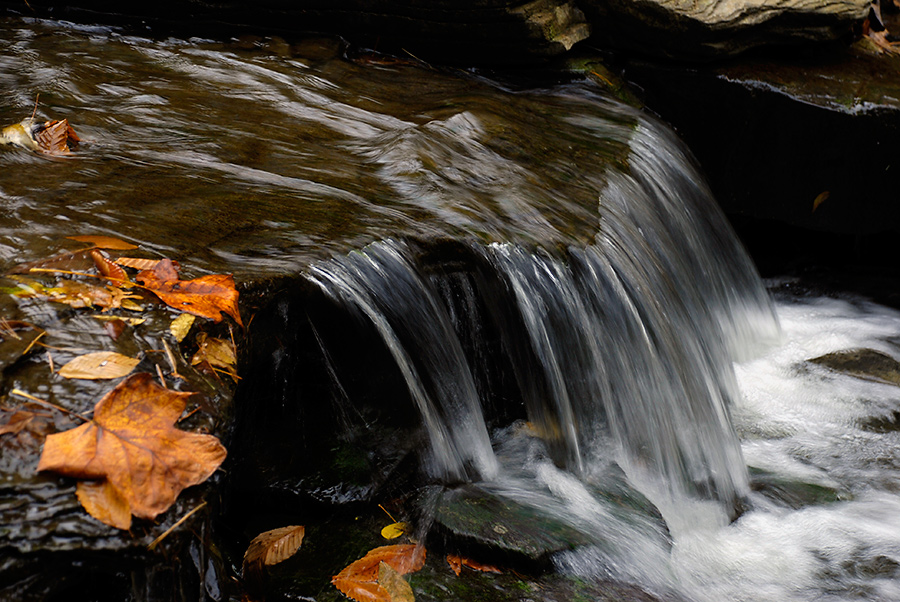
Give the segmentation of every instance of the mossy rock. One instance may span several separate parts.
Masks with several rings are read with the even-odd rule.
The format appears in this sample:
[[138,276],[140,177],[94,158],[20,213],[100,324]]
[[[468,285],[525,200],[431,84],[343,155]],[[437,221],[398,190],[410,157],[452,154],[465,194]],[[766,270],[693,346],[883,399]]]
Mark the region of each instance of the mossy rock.
[[592,543],[588,537],[571,526],[536,509],[485,491],[473,485],[465,485],[457,488],[441,491],[435,498],[434,522],[436,530],[444,539],[447,547],[491,561],[539,570],[549,567],[551,555]]
[[837,488],[817,483],[811,483],[799,479],[782,476],[766,470],[753,467],[749,467],[751,489],[780,504],[794,509],[798,509],[809,506],[827,504],[851,499],[850,493]]

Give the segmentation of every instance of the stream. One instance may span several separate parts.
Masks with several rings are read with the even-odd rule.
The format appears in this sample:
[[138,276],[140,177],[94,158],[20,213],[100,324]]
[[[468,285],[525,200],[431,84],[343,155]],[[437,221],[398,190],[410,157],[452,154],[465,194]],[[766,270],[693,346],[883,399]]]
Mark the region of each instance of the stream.
[[[299,376],[243,375],[236,402],[245,403],[277,380],[274,404],[353,403],[351,392],[368,367],[341,360],[342,347],[370,345],[381,353],[373,362],[372,398],[397,385],[423,439],[414,441],[418,477],[447,488],[463,483],[520,505],[582,534],[581,545],[552,555],[551,571],[575,582],[632,584],[655,599],[691,602],[900,601],[900,363],[896,380],[835,369],[812,359],[861,348],[900,358],[900,312],[849,293],[823,293],[790,276],[761,280],[684,148],[667,126],[580,78],[541,87],[493,80],[482,74],[351,52],[334,39],[159,40],[104,27],[2,17],[0,24],[0,123],[13,124],[36,112],[39,119],[69,119],[83,141],[73,155],[54,159],[0,145],[0,270],[54,255],[75,235],[100,234],[124,239],[151,253],[177,260],[185,274],[231,273],[247,289],[298,280],[300,293],[253,306],[272,340],[303,332],[324,369],[311,386]],[[611,507],[604,496],[623,480],[657,509],[660,519]],[[71,389],[38,383],[34,371],[10,377],[4,368],[0,405],[13,406],[12,387],[62,395]],[[16,578],[3,576],[5,554],[25,547],[0,536],[0,596],[10,596]],[[339,599],[327,580],[283,599]],[[229,599],[225,576],[204,584],[200,598]],[[87,329],[64,335],[83,345],[92,336]],[[542,599],[539,593],[509,594],[504,600]],[[316,320],[316,315],[339,316],[339,328]],[[265,353],[282,358],[281,340]],[[239,431],[237,442],[263,436]],[[24,304],[29,320],[43,315]]]

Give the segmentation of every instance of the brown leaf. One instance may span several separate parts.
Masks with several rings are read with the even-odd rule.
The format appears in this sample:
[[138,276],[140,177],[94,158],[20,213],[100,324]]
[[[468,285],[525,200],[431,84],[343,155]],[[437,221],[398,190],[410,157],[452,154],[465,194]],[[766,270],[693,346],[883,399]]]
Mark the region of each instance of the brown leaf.
[[378,579],[378,583],[389,593],[391,602],[415,602],[415,597],[409,583],[395,570],[382,561],[379,566]]
[[[118,265],[139,270],[152,270],[163,260],[158,260],[141,258],[119,257],[115,261]],[[179,264],[172,260],[172,264],[176,271],[179,269]]]
[[140,360],[112,352],[97,352],[83,355],[75,358],[60,368],[58,374],[65,378],[94,380],[119,378],[128,374],[136,367]]
[[390,594],[377,583],[380,563],[385,563],[401,575],[418,571],[424,566],[426,548],[412,544],[401,544],[375,548],[369,552],[362,558],[350,564],[332,578],[332,582],[342,593],[358,602],[368,602],[372,601],[391,602]]
[[234,347],[230,341],[219,338],[208,337],[205,333],[201,332],[197,337],[199,348],[197,352],[192,356],[190,364],[195,366],[203,362],[207,362],[211,365],[232,372],[236,363],[236,357]]
[[451,568],[458,577],[461,573],[461,568],[464,566],[478,571],[496,573],[503,573],[500,569],[492,565],[484,564],[468,558],[457,555],[452,555],[448,554],[446,559]]
[[129,286],[131,285],[128,275],[123,268],[106,257],[99,250],[92,250],[90,254],[98,270],[103,276],[119,281],[119,286],[124,285]]
[[39,125],[33,130],[34,137],[40,150],[46,154],[57,155],[64,155],[70,153],[70,149],[75,147],[80,140],[74,130],[69,124],[67,120],[52,120]]
[[170,259],[163,259],[151,270],[144,270],[137,275],[136,279],[168,305],[185,312],[212,319],[217,322],[222,320],[221,312],[225,312],[243,327],[237,305],[238,295],[232,275],[213,274],[190,280],[179,280],[175,267]]
[[76,428],[48,436],[38,466],[38,471],[50,471],[81,479],[105,480],[129,505],[134,516],[152,519],[169,508],[184,488],[201,483],[211,476],[225,458],[226,450],[215,436],[181,431],[174,426],[185,409],[185,398],[191,395],[165,389],[156,384],[150,374],[140,373],[129,377],[106,395],[95,405],[93,420]]
[[79,235],[66,238],[73,240],[92,244],[96,248],[115,250],[131,250],[139,248],[137,246],[119,239],[111,237],[99,235]]
[[245,568],[250,563],[259,563],[269,566],[279,563],[293,556],[299,548],[305,535],[305,526],[288,526],[261,533],[252,540],[244,556],[243,563]]
[[99,481],[80,481],[76,486],[76,495],[79,501],[88,513],[98,520],[106,524],[120,529],[127,530],[131,528],[132,516],[130,505],[106,479]]

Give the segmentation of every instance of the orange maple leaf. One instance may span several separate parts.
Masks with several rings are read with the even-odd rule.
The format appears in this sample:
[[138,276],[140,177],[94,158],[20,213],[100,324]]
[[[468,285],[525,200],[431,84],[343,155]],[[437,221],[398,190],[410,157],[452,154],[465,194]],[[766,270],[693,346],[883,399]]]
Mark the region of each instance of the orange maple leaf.
[[[109,505],[109,500],[121,500],[134,516],[152,519],[169,508],[184,488],[201,483],[211,476],[226,457],[226,450],[215,436],[182,431],[174,426],[185,410],[185,398],[193,394],[172,391],[156,385],[149,374],[139,373],[128,378],[103,397],[95,406],[93,419],[77,428],[48,436],[38,466],[38,471],[52,471],[75,478],[97,480],[102,491],[93,490],[88,496],[82,487],[79,498],[91,514],[102,521],[104,512],[95,509]],[[113,526],[124,528],[120,519]]]
[[418,571],[424,566],[426,548],[412,544],[401,544],[380,547],[373,549],[362,558],[350,564],[332,578],[332,582],[338,590],[348,597],[359,602],[391,602],[391,597],[388,591],[378,583],[380,563],[384,562],[401,575]]
[[243,326],[237,305],[238,295],[232,275],[214,274],[190,280],[179,280],[177,272],[172,261],[168,259],[162,259],[152,269],[141,271],[135,278],[148,290],[169,306],[191,314],[212,319],[217,322],[222,320],[221,311],[233,317],[239,325]]

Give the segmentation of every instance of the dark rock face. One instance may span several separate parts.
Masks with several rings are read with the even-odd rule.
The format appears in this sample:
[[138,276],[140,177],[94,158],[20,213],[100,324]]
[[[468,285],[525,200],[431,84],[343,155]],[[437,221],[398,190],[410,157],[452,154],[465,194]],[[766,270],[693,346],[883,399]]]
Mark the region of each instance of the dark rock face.
[[611,45],[638,51],[643,54],[652,54],[683,58],[720,57],[739,53],[753,47],[831,41],[848,36],[853,25],[861,23],[868,13],[870,3],[866,0],[845,0],[812,2],[772,0],[755,1],[739,0],[711,0],[700,2],[661,0],[582,0],[581,5],[595,27],[595,37]]

